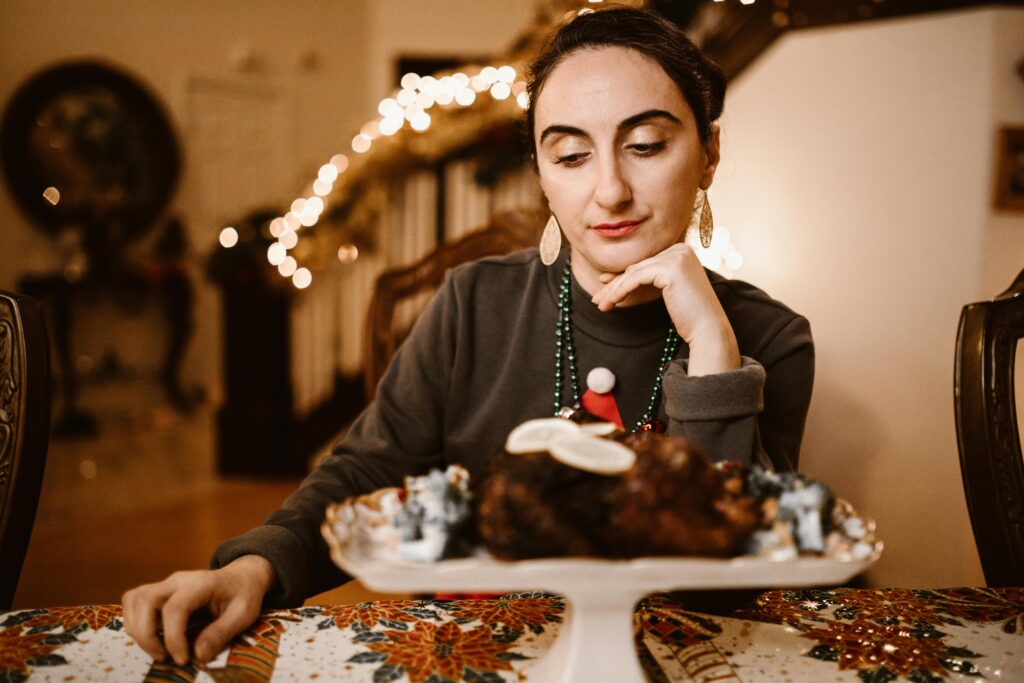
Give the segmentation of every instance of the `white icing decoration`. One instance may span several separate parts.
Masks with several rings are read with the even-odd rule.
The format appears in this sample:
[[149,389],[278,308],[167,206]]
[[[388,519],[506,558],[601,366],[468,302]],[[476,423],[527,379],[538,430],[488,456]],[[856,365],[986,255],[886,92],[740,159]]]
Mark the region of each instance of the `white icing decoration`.
[[508,453],[519,454],[547,451],[551,442],[558,438],[574,436],[579,434],[579,428],[577,424],[567,419],[553,417],[530,420],[521,424],[511,431],[506,440],[505,449]]
[[578,435],[555,440],[548,449],[553,458],[566,465],[579,469],[599,474],[619,474],[630,469],[636,460],[636,455],[633,450],[617,442],[580,433]]
[[585,434],[598,437],[607,436],[615,432],[619,428],[616,424],[609,422],[595,422],[593,423],[586,423],[579,425],[579,430]]

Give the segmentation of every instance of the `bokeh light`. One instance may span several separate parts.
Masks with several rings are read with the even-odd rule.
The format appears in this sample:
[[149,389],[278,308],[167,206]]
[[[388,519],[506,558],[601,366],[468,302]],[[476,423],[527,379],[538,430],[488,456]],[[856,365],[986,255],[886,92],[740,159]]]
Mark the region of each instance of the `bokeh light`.
[[361,154],[366,152],[370,149],[371,143],[371,139],[367,136],[360,133],[354,137],[351,144],[354,151]]
[[286,231],[279,238],[278,242],[284,249],[289,250],[295,247],[298,242],[298,234],[293,231]]
[[226,227],[220,232],[219,241],[222,246],[226,248],[230,248],[234,246],[238,243],[239,237],[237,230],[233,227]]
[[287,256],[282,263],[278,265],[279,274],[285,277],[290,277],[297,271],[297,261],[291,256]]
[[268,260],[271,265],[277,266],[283,262],[287,255],[287,249],[279,242],[275,242],[269,246],[267,254]]
[[339,247],[337,254],[338,259],[341,263],[348,264],[353,262],[359,257],[359,249],[353,244],[346,244]]
[[332,183],[337,179],[339,172],[337,168],[332,164],[328,163],[321,166],[318,172],[318,179],[327,183]]
[[333,156],[330,161],[331,165],[335,166],[339,173],[344,173],[349,166],[349,161],[346,155],[338,153]]
[[312,274],[307,268],[303,267],[296,270],[292,276],[292,280],[295,287],[299,289],[305,289],[312,283]]

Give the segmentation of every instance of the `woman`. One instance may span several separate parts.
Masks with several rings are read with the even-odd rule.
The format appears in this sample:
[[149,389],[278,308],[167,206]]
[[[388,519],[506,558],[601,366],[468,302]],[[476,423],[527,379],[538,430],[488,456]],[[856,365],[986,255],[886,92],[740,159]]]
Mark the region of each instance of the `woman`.
[[[579,401],[581,377],[597,366],[610,369],[618,378],[612,393],[626,428],[668,427],[669,432],[688,434],[715,458],[770,459],[783,468],[795,463],[809,399],[813,372],[813,350],[807,321],[755,288],[705,272],[683,238],[719,161],[719,118],[725,87],[722,75],[671,23],[640,10],[614,8],[581,15],[560,29],[534,65],[528,121],[540,181],[558,225],[550,223],[541,249],[553,263],[545,267],[534,250],[488,259],[453,270],[396,355],[372,403],[325,461],[264,525],[219,546],[211,570],[176,573],[164,581],[134,589],[124,596],[126,630],[155,658],[170,655],[181,664],[190,658],[184,629],[190,614],[205,606],[216,618],[195,640],[195,658],[207,661],[256,618],[262,605],[293,605],[346,579],[330,562],[319,529],[326,504],[403,481],[403,476],[451,463],[462,463],[476,480],[513,426]],[[569,248],[553,248],[560,224]]]

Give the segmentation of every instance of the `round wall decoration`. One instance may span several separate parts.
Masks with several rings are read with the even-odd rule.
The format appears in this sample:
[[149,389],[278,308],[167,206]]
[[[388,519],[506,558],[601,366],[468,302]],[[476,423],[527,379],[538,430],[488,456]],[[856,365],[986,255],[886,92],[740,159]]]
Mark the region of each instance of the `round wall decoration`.
[[35,225],[54,235],[70,228],[81,232],[82,247],[91,255],[104,250],[114,254],[150,229],[173,195],[180,174],[181,160],[174,129],[159,102],[134,78],[104,63],[76,62],[55,66],[33,76],[17,90],[5,108],[0,129],[0,153],[5,178],[18,204]]

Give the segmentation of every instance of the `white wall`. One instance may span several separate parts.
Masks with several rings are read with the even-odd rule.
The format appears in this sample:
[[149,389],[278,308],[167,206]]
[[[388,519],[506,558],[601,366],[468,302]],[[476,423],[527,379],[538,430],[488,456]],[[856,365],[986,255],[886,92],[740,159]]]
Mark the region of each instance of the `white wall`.
[[[991,13],[995,39],[993,85],[990,102],[992,109],[993,134],[985,151],[990,157],[988,183],[990,193],[995,180],[997,144],[996,129],[1005,125],[1024,126],[1024,80],[1015,67],[1024,56],[1024,11]],[[1003,291],[1011,282],[1014,275],[1024,269],[1024,227],[1021,211],[992,210],[989,214],[984,244],[982,281],[983,291],[987,296]],[[1018,385],[1019,409],[1024,410],[1024,397]],[[1024,376],[1024,372],[1018,372],[1018,379]]]
[[992,214],[991,195],[994,137],[999,124],[1024,121],[1024,87],[1012,68],[1020,56],[1024,10],[985,9],[787,34],[730,86],[723,121],[723,161],[714,184],[716,221],[729,227],[746,262],[737,276],[754,282],[810,318],[817,345],[817,373],[801,468],[829,482],[863,512],[876,518],[887,550],[870,577],[875,584],[908,586],[979,585],[982,580],[961,486],[952,401],[953,348],[961,306],[1005,288],[1024,264],[1024,214]]

